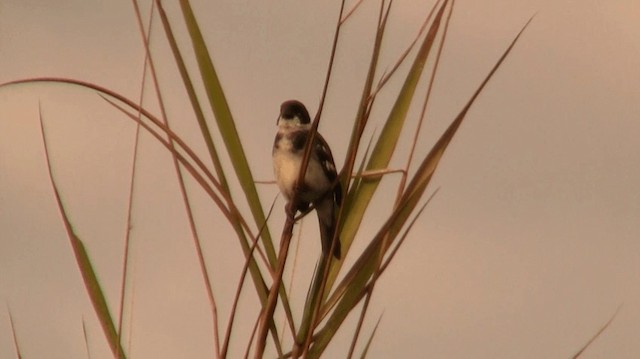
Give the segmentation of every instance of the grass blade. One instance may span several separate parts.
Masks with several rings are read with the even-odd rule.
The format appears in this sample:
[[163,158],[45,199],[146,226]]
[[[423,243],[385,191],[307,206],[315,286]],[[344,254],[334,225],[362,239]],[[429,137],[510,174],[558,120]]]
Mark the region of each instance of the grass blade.
[[[239,182],[242,188],[258,229],[266,221],[265,217],[250,168],[225,95],[203,37],[188,0],[181,0],[180,3],[185,21],[190,34],[194,51],[211,108],[214,114],[220,132],[223,139]],[[269,230],[265,230],[262,238],[271,267],[275,268],[277,262],[276,253]]]
[[[239,237],[244,238],[246,232],[251,238],[255,238],[246,222],[225,193],[218,182],[191,148],[176,134],[148,111],[117,92],[95,84],[78,80],[65,78],[43,77],[12,81],[0,84],[0,88],[14,85],[40,83],[51,83],[68,84],[97,91],[105,100],[136,122],[152,135],[169,151],[177,156],[180,162],[216,204],[223,214],[232,224],[239,221],[241,228],[233,227]],[[140,112],[181,148],[196,165],[192,165],[179,151],[174,151],[168,141],[156,130],[146,123],[141,121],[133,114],[106,97],[113,97],[135,111]],[[255,259],[251,258],[250,270],[258,296],[263,303],[266,299],[268,294],[266,285]],[[288,319],[292,317],[289,303],[284,288],[281,288],[281,295]],[[241,239],[240,242],[246,255],[251,253],[249,242]],[[214,191],[210,183],[221,193],[219,194]],[[223,203],[222,198],[224,198],[229,207]]]
[[[203,83],[205,87],[210,106],[212,110],[235,172],[255,221],[256,227],[261,228],[266,223],[266,219],[250,168],[225,95],[205,42],[194,14],[188,0],[181,0],[180,3],[184,19],[188,29]],[[265,227],[262,238],[271,269],[275,268],[277,263],[276,253],[271,235],[267,227]],[[252,264],[250,268],[261,302],[265,305],[268,295],[259,282],[264,282],[256,265]],[[288,317],[292,318],[290,307],[285,289],[281,287],[278,292]],[[279,353],[280,350],[274,323],[270,321],[269,326]],[[246,256],[250,251],[248,240],[244,239],[241,243]]]
[[[191,203],[187,194],[184,178],[176,153],[174,141],[169,139],[170,149],[175,172],[188,221],[191,234],[195,249],[211,312],[212,320],[214,350],[217,356],[220,357],[220,348],[218,314],[217,305],[213,291],[211,280],[204,257],[200,237],[198,233],[193,214]],[[145,31],[139,7],[137,1],[133,0],[133,3],[139,28],[145,49],[145,70],[148,64],[156,95],[160,109],[162,121],[165,126],[169,129],[169,122],[160,88],[154,63],[149,46],[149,40],[151,33],[153,16],[150,17],[147,31]],[[152,14],[156,3],[152,1],[151,6],[150,15]],[[144,75],[141,88],[145,87]],[[138,120],[141,116],[141,112],[137,112]],[[142,107],[142,95],[140,98],[140,107]],[[237,220],[234,224],[239,227]],[[142,72],[146,75],[146,70]]]
[[361,359],[365,359],[367,356],[368,351],[374,338],[382,318],[381,314],[377,321],[365,346],[361,355]]
[[573,356],[572,355],[572,359],[576,359],[580,357],[584,352],[587,348],[588,349],[595,340],[600,337],[600,336],[610,325],[614,320],[618,314],[622,306],[622,305],[617,308],[617,309],[610,319],[606,322],[594,336],[590,338],[584,346]]
[[199,101],[193,84],[175,38],[167,16],[160,0],[155,1],[158,8],[159,15],[162,22],[166,37],[168,41],[184,85],[201,132],[222,188],[228,193],[230,193],[225,173],[222,167],[219,156],[201,106]]
[[397,199],[399,200],[400,196],[404,191],[408,173],[415,151],[421,131],[422,126],[426,116],[427,109],[433,88],[442,53],[446,39],[455,2],[456,1],[452,0],[450,10],[447,16],[441,38],[430,74],[426,93],[423,102],[421,113],[414,133],[414,137],[412,142],[411,147],[400,183],[398,187],[398,192]]
[[87,357],[89,359],[91,358],[91,353],[89,347],[88,335],[85,321],[83,318],[82,323],[83,337],[86,351]]
[[13,342],[16,355],[18,359],[22,359],[23,358],[17,338],[13,317],[10,310],[8,310],[9,319]]
[[57,205],[63,220],[64,226],[76,259],[81,274],[95,312],[101,324],[104,333],[110,348],[115,357],[119,359],[125,359],[126,357],[119,341],[119,337],[108,307],[104,294],[100,285],[85,247],[83,243],[75,233],[65,209],[53,175],[42,116],[40,113],[40,124],[49,176],[52,184]]
[[[440,26],[441,21],[447,2],[446,0],[441,6],[422,44],[411,68],[400,91],[393,107],[373,149],[371,157],[367,166],[367,170],[373,170],[386,168],[395,149],[417,86],[429,54]],[[371,181],[376,187],[379,181]],[[376,190],[373,186],[370,191]]]

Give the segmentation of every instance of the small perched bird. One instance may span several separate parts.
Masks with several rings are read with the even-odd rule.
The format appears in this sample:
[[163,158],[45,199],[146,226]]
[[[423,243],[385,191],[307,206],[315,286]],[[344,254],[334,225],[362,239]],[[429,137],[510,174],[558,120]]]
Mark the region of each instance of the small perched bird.
[[[305,213],[311,203],[314,206],[318,216],[323,253],[326,255],[330,250],[337,224],[336,209],[341,203],[342,192],[333,157],[330,149],[327,143],[319,133],[315,134],[304,181],[301,185],[296,186],[307,140],[310,136],[311,122],[308,111],[300,101],[290,100],[282,103],[278,120],[278,131],[276,135],[272,154],[275,178],[281,192],[289,203],[293,197],[297,187],[299,192],[295,209]],[[337,237],[333,250],[333,256],[340,260],[341,254],[340,241]]]

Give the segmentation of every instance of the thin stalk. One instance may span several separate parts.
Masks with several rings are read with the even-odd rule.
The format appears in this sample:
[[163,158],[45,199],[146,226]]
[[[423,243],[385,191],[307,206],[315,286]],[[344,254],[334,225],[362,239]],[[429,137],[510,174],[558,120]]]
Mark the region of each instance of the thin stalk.
[[[293,262],[291,266],[291,273],[287,287],[289,288],[289,292],[294,293],[294,278],[297,270],[298,264],[299,252],[302,235],[303,225],[303,221],[299,221],[297,234],[296,238],[297,238],[293,254]],[[296,333],[295,325],[292,323],[290,323],[291,337],[295,339]],[[284,336],[281,340],[281,346],[283,345]],[[283,323],[283,328],[285,324]]]
[[[299,174],[297,183],[304,183],[304,179],[312,147],[319,123],[324,103],[328,89],[334,63],[342,23],[341,20],[343,16],[345,5],[345,0],[342,0],[336,25],[331,52],[322,95],[318,111],[313,122],[311,132],[305,150],[305,156],[301,165],[301,170]],[[318,297],[318,300],[313,309],[310,319],[311,327],[307,334],[302,354],[305,357],[308,352],[314,327],[315,318],[319,310],[325,281],[322,282]],[[332,260],[331,252],[333,253],[337,236],[337,230],[333,233],[333,238],[330,249],[327,253],[322,252],[320,271],[321,273],[325,272],[324,268],[328,268]],[[337,220],[339,224],[339,212]],[[293,357],[296,358],[295,354]]]
[[386,258],[384,263],[379,267],[380,276],[386,270],[397,253],[399,249],[406,239],[411,229],[419,217],[420,217],[427,206],[432,200],[438,192],[440,188],[436,188],[436,189],[427,200],[417,213],[411,222],[410,222],[402,236],[398,239],[398,243],[394,247]]
[[573,356],[572,355],[572,359],[577,359],[582,356],[585,350],[589,348],[594,341],[599,338],[602,333],[609,327],[614,320],[618,314],[622,306],[621,304],[616,310],[614,314],[611,317],[599,330],[594,336],[590,338],[588,342]]
[[[249,339],[247,345],[247,349],[246,347],[244,358],[248,359],[253,341],[254,341],[255,336],[258,329],[259,324],[260,320],[260,316],[258,316],[255,322]],[[282,356],[283,355],[278,356],[281,358]]]
[[378,328],[379,328],[380,323],[382,318],[382,314],[381,314],[376,323],[364,349],[361,355],[361,359],[367,358],[366,357],[369,349],[371,345]]
[[[91,359],[91,356],[89,348],[88,340],[88,336],[86,326],[86,324],[83,317],[82,323],[83,337],[84,340],[87,357],[89,359]],[[20,356],[17,357],[20,358]]]
[[[218,322],[217,306],[213,291],[211,280],[209,276],[200,240],[193,215],[193,213],[187,193],[183,175],[176,155],[176,151],[174,141],[169,138],[170,151],[172,154],[172,160],[178,181],[181,195],[183,200],[192,237],[196,251],[198,262],[205,286],[212,316],[214,349],[218,359],[220,356],[219,326]],[[148,60],[149,67],[161,114],[161,118],[164,125],[169,129],[169,123],[163,98],[161,93],[153,59],[150,55],[149,41],[150,33],[146,36],[142,24],[142,20],[139,7],[137,1],[133,0],[133,4],[145,47],[145,53]],[[155,2],[152,2],[152,11],[155,4]],[[151,20],[148,26],[151,27]]]
[[[274,313],[277,300],[277,294],[281,284],[294,224],[295,218],[296,204],[298,200],[298,191],[296,190],[293,197],[287,206],[287,218],[283,230],[281,238],[280,251],[278,258],[278,264],[275,278],[270,291],[266,305],[263,309],[259,326],[255,358],[262,358],[265,348],[268,323],[272,318]],[[342,0],[335,33],[327,72],[324,86],[318,109],[311,127],[310,133],[306,144],[303,158],[298,176],[297,183],[303,183],[310,157],[312,145],[314,141],[321,116],[326,96],[334,62],[340,30],[340,21],[343,15],[345,2],[346,1]]]
[[398,188],[395,206],[401,205],[400,204],[399,200],[405,188],[408,174],[411,163],[412,162],[418,140],[426,114],[427,107],[430,99],[437,72],[449,27],[451,17],[453,12],[453,8],[455,4],[455,0],[452,0],[449,13],[446,19],[440,43],[436,55],[429,79],[427,91],[424,99],[420,117],[414,133],[414,136],[403,174]]
[[[381,0],[376,31],[376,35],[367,77],[361,99],[345,161],[340,177],[344,178],[344,173],[351,173],[354,167],[359,145],[368,117],[368,113],[364,110],[367,106],[367,100],[371,87],[374,76],[381,44],[383,37],[386,22],[391,4],[390,1],[385,14],[385,1]],[[324,296],[324,288],[327,284],[326,273],[329,267],[325,265],[325,258],[321,258],[319,265],[313,276],[312,286],[308,295],[300,332],[296,338],[304,341],[307,348],[314,330],[315,323],[322,320],[323,315],[319,315],[318,306]],[[359,183],[360,177],[356,177],[357,181],[353,183],[348,179],[343,180],[343,198],[347,197],[344,194],[349,194],[353,192],[351,186],[356,183]],[[342,215],[349,198],[346,198],[342,206],[338,209],[337,221],[341,225]],[[292,351],[292,357],[297,357],[299,354],[300,346],[298,343]],[[347,254],[350,243],[342,242],[343,256]],[[342,262],[335,262],[335,267],[339,267]],[[361,167],[359,173],[363,172]]]
[[[226,218],[230,220],[231,216],[239,216],[235,207],[227,208],[223,202],[221,197],[217,194],[203,176],[180,152],[176,151],[175,154],[177,156],[178,160],[191,175],[193,178],[210,197],[218,207]],[[166,140],[157,132],[147,124],[141,121],[140,125],[158,140],[163,146],[171,151],[169,142]],[[105,97],[103,97],[106,101],[129,117],[132,120],[136,121],[136,117],[113,101]],[[244,230],[249,236],[253,237],[251,230],[246,222],[240,217],[240,222]],[[216,184],[214,181],[214,187]]]
[[363,2],[365,0],[358,0],[356,4],[353,5],[351,9],[347,12],[341,20],[340,23],[340,25],[344,24],[347,20],[360,6]]
[[[240,296],[252,258],[252,253],[256,248],[262,232],[262,227],[259,233],[253,240],[250,249],[250,255],[246,258],[238,283],[227,326],[227,328],[221,352],[221,357],[226,359],[232,331],[233,325],[235,322],[235,316]],[[268,220],[272,213],[277,197],[276,197],[272,203],[266,218]],[[289,325],[294,325],[291,321]],[[266,221],[263,227],[266,226]]]
[[[218,199],[223,199],[228,203],[229,209],[220,201],[216,201],[216,204],[220,204],[223,213],[229,213],[234,212],[239,216],[243,228],[250,233],[252,232],[239,212],[222,189],[221,185],[191,148],[181,138],[146,109],[142,108],[121,94],[107,88],[88,82],[74,79],[50,77],[40,77],[13,81],[1,84],[0,87],[38,82],[68,84],[83,87],[97,91],[101,97],[124,113],[131,119],[136,121],[136,117],[132,115],[127,111],[107,98],[105,95],[114,99],[137,111],[139,111],[165,134],[179,146],[196,165],[199,170],[203,173],[220,194],[212,194]],[[141,122],[141,126],[157,139],[170,151],[170,148],[160,135],[148,124]],[[189,163],[183,155],[183,160],[187,163]],[[205,185],[211,190],[209,184]],[[205,177],[200,176],[202,181]],[[195,172],[195,167],[191,167]]]
[[[126,283],[128,275],[129,251],[130,247],[132,215],[133,197],[138,149],[140,130],[140,125],[136,124],[131,172],[129,187],[128,203],[127,208],[127,217],[124,244],[124,248],[120,294],[120,301],[118,319],[118,341],[121,341],[124,309],[124,302],[126,294]],[[138,104],[141,108],[144,96],[148,61],[149,53],[145,51],[142,72],[141,85]],[[147,31],[148,36],[151,37],[151,28],[153,16],[153,4],[152,4]],[[136,2],[134,0],[134,5],[137,17],[140,21],[140,13]],[[144,34],[144,29],[142,29],[142,22],[138,21],[141,33]],[[139,110],[136,117],[141,121],[142,114]],[[83,326],[84,329],[84,321]]]
[[278,295],[282,281],[283,274],[293,229],[295,212],[295,207],[290,204],[287,207],[287,220],[283,229],[282,238],[278,258],[278,264],[271,288],[266,303],[261,312],[259,320],[257,344],[254,358],[261,359],[264,353],[266,342],[266,337],[272,322]]
[[374,91],[370,94],[370,98],[374,99],[377,95],[393,76],[415,46],[417,42],[422,35],[426,29],[432,17],[435,13],[435,9],[439,7],[438,6],[442,0],[438,0],[433,6],[428,15],[425,19],[418,31],[413,41],[409,44],[405,50],[398,59],[393,66],[390,71],[385,72],[379,81]]
[[[210,131],[192,82],[174,36],[167,16],[160,0],[156,0],[163,27],[187,92],[204,140],[206,144],[222,188],[228,201],[232,201],[231,194],[221,162]],[[260,247],[256,247],[262,259],[268,258],[267,262],[269,271],[273,271],[275,260],[275,252],[269,231],[267,227],[262,237],[266,253]],[[253,259],[249,269],[258,295],[263,304],[267,297],[261,270]],[[253,258],[249,254],[249,239],[243,235],[241,222],[232,219],[231,223],[238,236],[245,258]],[[181,2],[183,13],[187,18],[192,20],[195,26],[190,28],[191,34],[202,41],[195,19],[188,3]],[[256,201],[250,200],[249,204],[257,225],[260,226],[260,222],[264,220],[264,215],[259,205],[251,205]],[[285,314],[290,322],[294,322],[286,291],[282,290],[279,294],[282,298]],[[241,180],[247,199],[256,198],[255,185],[251,189]],[[215,71],[212,64],[208,63],[211,67],[203,65],[205,70],[212,70],[207,74],[215,77]],[[219,90],[219,95],[222,99],[224,95],[221,87],[219,88],[212,83],[208,83],[214,88]],[[215,116],[224,116],[226,112],[216,114],[216,106],[213,110]],[[233,165],[244,161],[236,159]],[[239,166],[235,170],[242,168],[248,171],[247,167]],[[236,134],[236,129],[226,128]],[[234,203],[229,202],[227,205],[236,207]],[[232,124],[226,122],[225,127]]]
[[8,308],[8,312],[10,325],[15,352],[18,359],[22,359],[22,355],[20,349],[19,343],[18,342],[17,337],[14,320],[10,310]]

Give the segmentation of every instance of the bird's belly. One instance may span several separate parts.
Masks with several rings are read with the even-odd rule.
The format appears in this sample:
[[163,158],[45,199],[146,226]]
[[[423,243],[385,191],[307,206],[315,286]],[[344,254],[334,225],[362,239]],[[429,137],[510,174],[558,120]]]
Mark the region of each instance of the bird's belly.
[[[273,158],[274,162],[274,169],[276,180],[280,190],[287,200],[291,200],[293,196],[301,165],[301,156],[292,154],[285,152],[275,153]],[[310,161],[305,176],[305,186],[313,190],[309,191],[303,191],[300,195],[304,201],[312,202],[331,188],[331,184],[326,177],[321,167],[317,161]]]
[[286,153],[279,153],[274,156],[274,169],[276,180],[281,192],[287,200],[290,200],[293,195],[293,193],[300,169],[300,160],[295,156],[289,155]]

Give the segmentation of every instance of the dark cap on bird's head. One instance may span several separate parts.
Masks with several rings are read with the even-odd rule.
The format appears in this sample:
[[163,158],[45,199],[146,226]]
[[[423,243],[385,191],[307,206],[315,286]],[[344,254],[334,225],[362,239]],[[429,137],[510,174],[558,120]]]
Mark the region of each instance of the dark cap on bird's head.
[[280,114],[280,118],[288,120],[294,119],[297,116],[301,124],[307,124],[311,123],[309,114],[306,108],[300,101],[294,100],[288,100],[281,104]]

